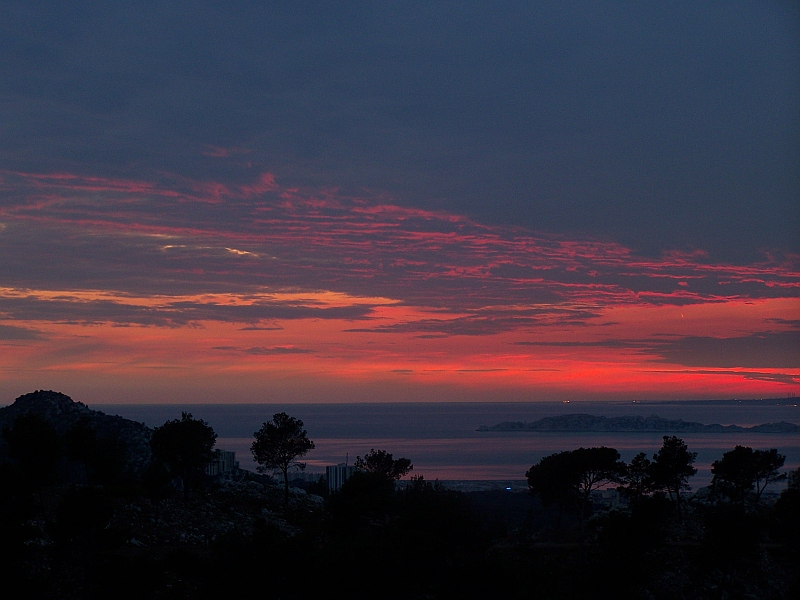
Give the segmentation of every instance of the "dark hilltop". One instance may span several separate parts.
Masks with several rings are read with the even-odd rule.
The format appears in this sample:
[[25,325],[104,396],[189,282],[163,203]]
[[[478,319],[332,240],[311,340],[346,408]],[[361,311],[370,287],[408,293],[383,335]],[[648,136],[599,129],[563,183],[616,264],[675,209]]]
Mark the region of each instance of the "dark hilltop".
[[[124,455],[125,467],[135,473],[142,474],[151,460],[150,438],[153,431],[145,425],[116,415],[108,415],[100,411],[92,410],[83,403],[74,401],[68,396],[62,393],[53,391],[37,390],[37,391],[20,396],[10,405],[0,409],[0,432],[12,426],[19,417],[25,415],[33,415],[48,423],[62,437],[77,425],[81,424],[93,431],[98,439],[117,440]],[[0,437],[0,459],[4,455],[4,446]]]

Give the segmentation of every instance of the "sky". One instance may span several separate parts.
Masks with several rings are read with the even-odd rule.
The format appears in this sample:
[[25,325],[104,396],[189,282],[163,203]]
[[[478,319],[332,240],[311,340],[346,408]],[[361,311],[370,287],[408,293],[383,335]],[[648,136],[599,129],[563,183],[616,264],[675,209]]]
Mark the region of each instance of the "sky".
[[795,2],[468,2],[73,2],[0,1],[0,405],[35,389],[56,389],[86,403],[648,400],[784,397],[800,392],[800,9]]

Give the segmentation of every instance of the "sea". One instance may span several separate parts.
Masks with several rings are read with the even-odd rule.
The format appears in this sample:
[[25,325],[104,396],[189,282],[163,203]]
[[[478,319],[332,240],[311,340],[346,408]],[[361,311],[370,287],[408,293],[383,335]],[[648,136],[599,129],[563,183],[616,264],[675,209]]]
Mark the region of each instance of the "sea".
[[[302,420],[315,447],[304,459],[309,473],[323,473],[326,466],[344,463],[350,464],[373,449],[386,450],[396,458],[405,457],[413,463],[412,475],[422,475],[426,480],[461,481],[521,482],[530,467],[548,454],[583,447],[609,446],[617,449],[623,460],[628,461],[640,451],[652,456],[661,446],[663,434],[647,433],[479,432],[478,427],[508,421],[534,421],[544,417],[571,414],[589,414],[599,416],[651,416],[710,424],[750,426],[783,421],[800,424],[800,409],[796,398],[790,399],[651,402],[594,402],[588,401],[524,403],[490,402],[313,404],[90,405],[90,408],[117,415],[156,427],[187,412],[211,425],[218,435],[217,448],[234,451],[242,468],[256,470],[249,448],[255,432],[276,413],[283,412]],[[800,467],[800,435],[737,432],[708,434],[693,433],[679,434],[696,457],[697,475],[689,482],[695,489],[710,484],[712,463],[737,445],[761,449],[775,448],[786,457],[785,470]]]

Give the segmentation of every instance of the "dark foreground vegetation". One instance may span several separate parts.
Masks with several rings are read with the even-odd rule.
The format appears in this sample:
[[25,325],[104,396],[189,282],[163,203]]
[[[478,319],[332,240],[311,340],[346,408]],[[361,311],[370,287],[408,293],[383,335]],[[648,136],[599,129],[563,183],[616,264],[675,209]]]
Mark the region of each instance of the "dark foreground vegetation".
[[[255,433],[253,451],[264,472],[260,474],[235,469],[215,478],[205,474],[205,465],[214,458],[215,433],[209,425],[186,414],[155,429],[97,413],[54,392],[35,392],[0,410],[0,595],[4,598],[202,599],[207,598],[666,598],[800,598],[800,472],[790,473],[787,487],[776,500],[764,497],[765,485],[783,476],[780,453],[736,447],[713,464],[714,485],[690,496],[687,490],[695,456],[678,437],[665,437],[662,449],[654,457],[640,455],[626,465],[611,448],[584,448],[545,457],[526,473],[532,494],[493,492],[474,495],[449,491],[420,477],[399,488],[395,480],[414,471],[410,461],[378,449],[357,460],[357,471],[336,494],[317,482],[303,490],[287,487],[288,473],[312,446],[300,421],[281,413]],[[610,508],[598,501],[597,490],[620,489],[622,503]]]

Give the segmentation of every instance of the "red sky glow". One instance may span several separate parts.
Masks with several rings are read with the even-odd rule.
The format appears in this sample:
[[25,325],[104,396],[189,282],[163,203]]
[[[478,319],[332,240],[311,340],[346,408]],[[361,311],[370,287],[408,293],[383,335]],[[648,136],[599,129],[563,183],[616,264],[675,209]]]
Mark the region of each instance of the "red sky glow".
[[[7,401],[32,389],[58,389],[86,402],[286,402],[625,399],[653,399],[782,396],[800,391],[800,256],[768,253],[750,264],[713,262],[705,252],[665,252],[658,256],[638,255],[618,242],[577,236],[541,234],[527,228],[483,223],[452,212],[401,207],[382,192],[353,197],[333,189],[286,187],[269,172],[237,185],[165,175],[158,180],[112,179],[68,173],[0,172],[0,247],[4,258],[0,273],[0,390]],[[243,149],[207,147],[201,152],[222,159],[245,153]]]

